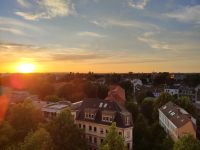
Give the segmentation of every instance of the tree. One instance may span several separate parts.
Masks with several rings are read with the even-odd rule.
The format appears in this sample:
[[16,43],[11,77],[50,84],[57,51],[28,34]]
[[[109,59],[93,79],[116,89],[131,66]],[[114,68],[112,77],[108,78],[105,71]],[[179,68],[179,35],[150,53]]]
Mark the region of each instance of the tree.
[[48,150],[53,149],[52,142],[52,140],[50,136],[49,132],[47,132],[44,128],[40,128],[38,129],[34,132],[30,131],[26,137],[25,136],[24,142],[21,147],[21,150]]
[[50,102],[58,102],[63,100],[56,95],[49,95],[45,97],[45,101]]
[[96,98],[97,96],[98,87],[96,85],[89,82],[87,82],[84,86],[84,91],[85,95],[89,98]]
[[138,109],[138,105],[136,104],[132,101],[133,102],[127,101],[126,101],[125,105],[128,111],[131,112],[132,116],[133,122],[135,122],[138,116],[139,110]]
[[139,114],[137,120],[136,120],[133,132],[133,145],[134,143],[133,147],[138,150],[145,150],[150,148],[151,147],[150,134],[150,130],[149,130],[147,121],[143,115],[141,114]]
[[127,149],[125,145],[124,146],[124,141],[121,135],[118,134],[116,127],[116,123],[112,123],[111,127],[109,129],[108,133],[107,133],[105,138],[101,146],[100,147],[101,150],[125,150]]
[[152,123],[153,122],[153,118],[154,104],[154,100],[150,99],[146,99],[142,102],[141,107],[141,111],[144,116],[148,119],[149,123]]
[[174,145],[173,150],[199,150],[200,148],[200,141],[196,139],[191,135],[188,135],[184,136],[177,141]]
[[174,143],[173,140],[169,137],[165,137],[162,142],[162,148],[160,149],[165,150],[172,150],[173,148]]
[[161,94],[156,101],[156,107],[157,109],[165,104],[170,101],[174,101],[174,97],[172,96],[168,93],[161,93]]
[[108,87],[105,85],[99,85],[98,88],[97,96],[102,99],[105,99],[108,93]]
[[69,110],[64,110],[53,120],[48,124],[47,128],[50,133],[52,139],[55,146],[55,150],[67,150],[65,149],[74,150],[83,150],[87,149],[86,142],[83,137],[83,131],[78,128],[77,127],[74,123],[73,118]]
[[10,108],[8,115],[8,120],[12,126],[13,126],[16,131],[15,139],[20,141],[24,139],[24,138],[30,130],[33,130],[37,128],[38,123],[42,121],[42,116],[40,111],[33,107],[32,103],[29,101],[24,101],[23,103],[15,104]]
[[177,100],[175,102],[176,104],[183,108],[187,111],[194,116],[196,116],[196,109],[189,98],[184,96],[182,97],[181,97]]
[[13,128],[9,123],[10,122],[5,121],[1,124],[0,129],[0,147],[3,149],[7,147],[12,141],[14,134],[15,130]]

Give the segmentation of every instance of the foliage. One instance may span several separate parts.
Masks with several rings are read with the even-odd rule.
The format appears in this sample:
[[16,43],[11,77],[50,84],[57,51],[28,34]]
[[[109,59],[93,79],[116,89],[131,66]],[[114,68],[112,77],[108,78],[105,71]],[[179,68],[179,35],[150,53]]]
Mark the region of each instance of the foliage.
[[149,130],[147,121],[142,114],[139,114],[137,120],[136,120],[133,132],[133,145],[134,143],[133,147],[138,150],[145,150],[150,148],[150,144],[151,144],[149,140],[150,138],[150,132]]
[[108,87],[104,85],[98,85],[98,87],[97,96],[102,99],[105,99],[108,93]]
[[0,147],[3,148],[7,147],[10,143],[11,145],[11,142],[13,138],[15,131],[11,125],[10,126],[9,122],[5,121],[1,124],[0,129]]
[[87,149],[86,144],[86,143],[83,138],[83,133],[74,123],[73,118],[69,110],[66,110],[62,112],[56,118],[49,123],[48,127],[47,127],[50,133],[52,139],[55,146],[55,150],[62,150],[71,149],[82,150]]
[[187,111],[194,116],[196,116],[196,109],[189,98],[187,97],[181,97],[175,101],[176,104],[183,108]]
[[108,133],[107,133],[105,138],[103,142],[100,147],[101,150],[126,150],[126,146],[124,145],[124,141],[122,137],[120,137],[122,136],[118,134],[116,127],[116,123],[112,123],[111,127],[109,129]]
[[24,138],[30,130],[35,129],[36,129],[38,123],[42,121],[41,112],[33,107],[32,103],[29,101],[24,101],[23,103],[15,104],[11,107],[8,116],[8,120],[12,126],[13,126],[16,131],[16,140],[23,140]]
[[162,142],[162,150],[172,150],[173,148],[174,143],[172,139],[169,137],[165,137]]
[[138,107],[138,105],[132,101],[133,102],[127,101],[126,100],[125,106],[126,104],[126,109],[130,112],[131,112],[133,121],[134,123],[137,118],[139,112]]
[[89,82],[87,82],[84,86],[84,92],[86,96],[86,97],[91,98],[96,98],[97,96],[98,89],[97,85],[93,84]]
[[28,134],[25,138],[24,142],[21,147],[21,150],[48,150],[52,149],[52,141],[49,133],[43,128],[40,128],[38,129],[34,132],[32,132],[32,131],[28,133]]
[[142,103],[140,109],[141,107],[141,111],[144,116],[148,119],[149,123],[152,123],[153,122],[153,118],[154,106],[154,100],[150,99],[145,99]]
[[186,135],[188,136],[185,136],[178,140],[174,145],[173,150],[199,150],[200,148],[200,141],[196,139],[191,135]]
[[45,97],[45,101],[50,102],[58,102],[62,100],[61,98],[60,98],[56,95],[49,95]]

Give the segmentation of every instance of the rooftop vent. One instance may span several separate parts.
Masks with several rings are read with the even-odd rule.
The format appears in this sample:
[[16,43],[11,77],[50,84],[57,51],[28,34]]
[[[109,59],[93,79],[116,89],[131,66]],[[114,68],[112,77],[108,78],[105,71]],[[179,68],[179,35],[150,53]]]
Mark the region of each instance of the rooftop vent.
[[171,112],[171,116],[174,116],[175,114],[175,112]]
[[107,103],[105,103],[104,106],[105,109],[107,107]]
[[102,101],[99,105],[99,107],[100,109],[103,105]]

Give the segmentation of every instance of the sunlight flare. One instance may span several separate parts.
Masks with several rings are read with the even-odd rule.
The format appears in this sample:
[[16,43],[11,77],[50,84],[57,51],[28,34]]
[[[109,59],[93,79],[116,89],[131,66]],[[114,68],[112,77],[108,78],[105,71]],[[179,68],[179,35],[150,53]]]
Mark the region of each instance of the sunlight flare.
[[17,68],[17,71],[21,73],[31,73],[35,71],[35,65],[31,63],[22,63],[24,64],[20,64]]

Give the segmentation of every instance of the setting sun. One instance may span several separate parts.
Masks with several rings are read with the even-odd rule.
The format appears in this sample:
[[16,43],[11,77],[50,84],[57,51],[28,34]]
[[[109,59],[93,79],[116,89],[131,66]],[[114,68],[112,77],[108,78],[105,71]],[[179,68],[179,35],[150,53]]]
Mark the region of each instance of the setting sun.
[[30,73],[34,72],[35,68],[35,65],[30,63],[25,63],[27,64],[20,64],[17,68],[18,72],[23,73]]

